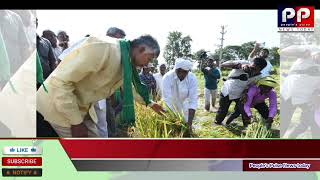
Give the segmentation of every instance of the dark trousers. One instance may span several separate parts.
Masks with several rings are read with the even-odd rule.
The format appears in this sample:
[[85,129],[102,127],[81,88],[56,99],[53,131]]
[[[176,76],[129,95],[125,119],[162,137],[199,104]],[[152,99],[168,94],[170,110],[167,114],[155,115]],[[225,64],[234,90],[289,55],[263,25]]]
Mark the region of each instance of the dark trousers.
[[117,127],[116,118],[119,113],[121,113],[122,109],[123,100],[123,96],[122,94],[119,100],[118,99],[119,102],[116,101],[115,93],[110,96],[111,97],[106,99],[107,107],[106,115],[107,119],[108,135],[110,137],[115,137],[117,136],[117,132],[116,131]]
[[58,135],[52,127],[49,122],[45,121],[43,116],[38,112],[35,114],[37,115],[36,119],[37,131],[37,137],[59,137]]
[[[268,120],[269,116],[269,108],[265,102],[257,104],[252,108],[255,108],[262,117],[265,121],[266,119],[266,123],[272,124],[273,122],[274,121],[269,122]],[[250,124],[250,120],[245,111],[244,110],[244,103],[240,103],[240,105],[242,116],[243,124],[245,127],[249,125],[247,124]]]
[[108,97],[106,100],[106,116],[108,132],[108,137],[114,137],[116,132],[115,114],[113,107],[111,105],[111,101]]
[[300,108],[302,111],[300,118],[300,122],[298,126],[294,128],[296,129],[291,133],[290,138],[295,138],[306,131],[310,126],[311,128],[312,138],[320,138],[320,129],[316,123],[314,118],[314,108],[311,106],[306,104],[294,105],[291,103],[291,99],[285,100],[281,97],[281,114],[280,112],[281,118],[281,128],[282,136],[286,133],[290,125],[292,117],[297,108]]
[[230,105],[233,101],[236,103],[234,110],[234,111],[229,118],[230,120],[230,118],[234,119],[241,115],[240,114],[242,113],[240,112],[238,106],[239,108],[239,99],[230,100],[229,97],[230,96],[223,96],[222,92],[220,95],[219,104],[219,109],[218,109],[215,122],[218,124],[221,124],[224,120],[228,112]]

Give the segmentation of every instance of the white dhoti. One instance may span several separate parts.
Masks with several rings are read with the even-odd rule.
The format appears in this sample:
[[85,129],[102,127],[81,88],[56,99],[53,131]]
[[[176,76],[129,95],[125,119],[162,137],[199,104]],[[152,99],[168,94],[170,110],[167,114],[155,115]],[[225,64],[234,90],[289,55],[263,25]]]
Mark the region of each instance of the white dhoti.
[[97,115],[98,120],[97,122],[97,126],[99,134],[102,137],[108,137],[107,120],[106,114],[107,115],[106,111],[107,107],[106,104],[106,100],[104,99],[97,102],[94,107]]

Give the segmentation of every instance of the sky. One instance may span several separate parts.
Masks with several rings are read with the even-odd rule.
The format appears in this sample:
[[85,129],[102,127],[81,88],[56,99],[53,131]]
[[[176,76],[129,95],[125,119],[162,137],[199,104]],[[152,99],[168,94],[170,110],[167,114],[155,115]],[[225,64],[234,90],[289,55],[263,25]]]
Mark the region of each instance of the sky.
[[158,40],[161,50],[159,61],[164,62],[163,55],[164,48],[167,42],[167,37],[170,31],[178,31],[182,32],[184,36],[189,35],[193,40],[191,44],[193,53],[201,49],[213,52],[220,43],[221,31],[221,25],[226,25],[226,30],[224,46],[231,45],[239,45],[246,42],[251,41],[265,42],[267,47],[279,46],[280,38],[277,27],[277,10],[38,10],[37,15],[40,22],[37,31],[40,35],[44,29],[49,29],[57,33],[60,30],[65,30],[69,35],[71,43],[83,38],[87,34],[104,36],[108,28],[114,26],[123,29],[127,35],[126,39],[132,39],[143,34],[150,34]]

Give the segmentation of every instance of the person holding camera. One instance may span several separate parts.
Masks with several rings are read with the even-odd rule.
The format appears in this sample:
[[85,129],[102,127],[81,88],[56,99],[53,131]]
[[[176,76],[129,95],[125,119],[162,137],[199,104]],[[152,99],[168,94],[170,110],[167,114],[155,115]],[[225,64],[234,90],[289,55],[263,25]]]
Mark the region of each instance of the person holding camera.
[[220,72],[217,68],[217,65],[212,58],[208,58],[208,63],[206,67],[204,67],[201,69],[204,75],[205,81],[204,95],[205,97],[205,110],[208,111],[210,110],[210,98],[211,100],[211,104],[213,111],[216,111],[215,105],[217,93],[218,80],[219,80],[221,76]]

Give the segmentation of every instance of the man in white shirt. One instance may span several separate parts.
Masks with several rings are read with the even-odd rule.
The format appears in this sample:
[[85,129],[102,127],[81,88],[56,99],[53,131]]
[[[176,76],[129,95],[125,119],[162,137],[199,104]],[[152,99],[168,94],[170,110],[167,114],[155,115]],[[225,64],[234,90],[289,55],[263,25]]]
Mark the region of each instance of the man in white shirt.
[[265,48],[261,48],[259,43],[256,43],[254,48],[250,54],[249,55],[248,60],[252,62],[255,57],[265,58],[264,59],[266,60],[267,64],[267,66],[262,70],[261,71],[261,78],[263,78],[271,75],[272,69],[273,67],[269,60],[267,60],[267,59],[269,55],[269,50]]
[[[243,60],[235,61],[228,61],[220,65],[223,68],[229,68],[234,69],[230,73],[227,80],[225,81],[220,94],[219,107],[216,117],[215,124],[221,125],[225,118],[228,112],[230,105],[233,101],[236,102],[235,110],[233,114],[227,120],[226,124],[229,124],[230,122],[241,114],[238,107],[239,100],[243,92],[248,86],[250,84],[256,81],[261,78],[260,73],[261,70],[266,67],[267,63],[264,58],[255,58],[251,63],[247,61]],[[245,128],[249,124],[244,124]]]
[[281,57],[289,58],[291,57],[298,58],[291,66],[287,77],[284,78],[280,91],[281,97],[281,138],[285,135],[288,129],[291,122],[292,117],[298,107],[302,110],[300,118],[301,122],[289,136],[291,138],[295,138],[306,131],[311,126],[312,138],[319,138],[319,129],[313,120],[314,118],[314,106],[312,102],[315,98],[315,92],[319,91],[320,79],[320,60],[318,54],[320,54],[320,49],[312,46],[302,45],[294,45],[283,49],[280,53]]
[[153,75],[156,81],[157,89],[156,88],[157,92],[157,96],[156,98],[157,100],[161,99],[162,95],[161,96],[162,86],[162,81],[164,76],[166,72],[166,66],[164,63],[160,65],[159,68],[159,73],[157,73]]
[[163,86],[162,93],[163,99],[167,106],[173,111],[179,113],[184,116],[185,121],[187,121],[189,128],[190,132],[192,132],[192,123],[198,104],[198,83],[195,75],[191,72],[190,72],[193,66],[192,62],[188,60],[182,58],[178,58],[175,63],[174,69],[165,74],[163,78]]

